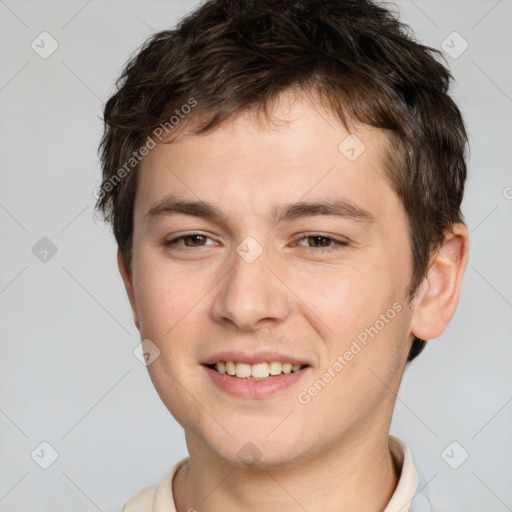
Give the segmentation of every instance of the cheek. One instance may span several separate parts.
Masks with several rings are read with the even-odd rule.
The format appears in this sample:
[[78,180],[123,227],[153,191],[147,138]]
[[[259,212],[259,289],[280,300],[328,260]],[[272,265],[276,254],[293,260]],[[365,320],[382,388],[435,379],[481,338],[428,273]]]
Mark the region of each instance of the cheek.
[[[326,373],[333,373],[337,375],[328,386],[328,391],[319,398],[317,406],[329,410],[333,403],[343,404],[343,409],[348,417],[361,419],[376,410],[387,410],[382,404],[392,404],[394,395],[391,389],[397,388],[406,356],[403,341],[406,340],[408,312],[398,301],[383,308],[375,308],[378,314],[369,313],[363,306],[359,312],[359,319],[355,320],[348,317],[339,321],[336,335],[327,340],[328,350],[327,362],[322,369],[321,379],[330,378]],[[384,314],[384,320],[379,315]]]
[[160,263],[161,258],[145,257],[143,253],[134,264],[134,289],[140,317],[142,335],[151,338],[151,336],[160,339],[165,338],[170,335],[174,326],[190,312],[201,297],[201,289],[193,279],[186,279],[181,271],[171,266]]
[[313,325],[317,326],[320,332],[325,332],[327,338],[334,338],[340,340],[349,340],[359,332],[379,318],[379,314],[385,312],[393,303],[397,295],[389,279],[389,271],[382,267],[373,267],[365,265],[363,261],[351,264],[344,264],[337,267],[295,270],[290,268],[286,280],[292,290],[299,290],[297,305],[301,310],[301,315],[306,316]]
[[155,257],[149,254],[146,258],[139,258],[134,266],[134,285],[140,321],[140,330],[142,339],[149,339],[160,350],[158,358],[149,366],[148,370],[155,385],[164,394],[169,393],[165,389],[172,377],[177,377],[181,381],[186,374],[190,379],[189,372],[195,372],[193,351],[199,340],[204,339],[207,320],[209,316],[208,303],[208,292],[215,282],[203,274],[196,272],[191,273],[166,263],[164,259]]
[[396,369],[403,359],[403,349],[407,334],[408,311],[403,292],[408,281],[408,275],[394,270],[390,257],[386,259],[381,257],[373,261],[339,267],[335,271],[311,273],[305,272],[295,273],[292,289],[308,290],[301,305],[301,313],[322,336],[324,340],[325,356],[324,364],[328,367],[341,355],[347,354],[348,362],[345,375],[351,374],[351,384],[361,385],[365,383],[368,376],[368,367],[381,368],[387,374],[390,368]]

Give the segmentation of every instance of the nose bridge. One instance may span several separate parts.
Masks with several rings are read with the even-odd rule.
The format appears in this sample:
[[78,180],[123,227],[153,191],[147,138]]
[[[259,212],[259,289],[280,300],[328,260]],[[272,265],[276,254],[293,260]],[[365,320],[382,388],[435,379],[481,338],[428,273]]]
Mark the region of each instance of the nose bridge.
[[246,237],[236,248],[231,257],[231,270],[221,282],[220,287],[213,304],[213,315],[216,320],[222,322],[229,321],[244,330],[253,330],[261,320],[283,320],[289,313],[289,304],[285,289],[269,269],[269,255],[253,237]]

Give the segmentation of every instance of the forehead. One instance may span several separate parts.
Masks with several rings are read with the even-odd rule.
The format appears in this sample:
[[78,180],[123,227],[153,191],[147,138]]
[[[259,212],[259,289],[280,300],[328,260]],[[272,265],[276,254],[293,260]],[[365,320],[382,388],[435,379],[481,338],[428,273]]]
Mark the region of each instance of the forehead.
[[274,216],[281,204],[288,204],[303,200],[313,201],[347,199],[378,216],[388,203],[398,200],[387,181],[383,164],[388,139],[382,130],[360,125],[350,133],[341,121],[310,98],[286,95],[274,104],[270,124],[254,111],[248,111],[226,122],[207,134],[193,135],[185,131],[171,142],[158,144],[143,160],[139,173],[134,216],[144,216],[170,194],[190,200],[197,200],[215,204],[226,213],[241,217],[247,212],[271,211]]

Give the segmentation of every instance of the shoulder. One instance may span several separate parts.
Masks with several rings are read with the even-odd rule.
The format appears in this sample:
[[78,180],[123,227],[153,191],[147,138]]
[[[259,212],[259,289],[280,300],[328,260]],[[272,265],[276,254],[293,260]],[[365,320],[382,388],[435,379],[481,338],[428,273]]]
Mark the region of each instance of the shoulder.
[[172,489],[172,481],[179,468],[188,461],[188,456],[175,464],[165,475],[160,482],[142,489],[125,503],[122,512],[176,512],[174,504],[174,499]]
[[154,512],[155,493],[156,494],[157,485],[153,485],[145,488],[140,491],[127,501],[123,507],[122,512]]

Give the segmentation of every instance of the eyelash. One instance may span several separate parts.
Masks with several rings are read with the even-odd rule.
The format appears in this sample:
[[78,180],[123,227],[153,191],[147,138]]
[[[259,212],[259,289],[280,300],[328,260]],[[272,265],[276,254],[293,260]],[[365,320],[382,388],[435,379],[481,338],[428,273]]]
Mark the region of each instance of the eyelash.
[[319,249],[320,252],[327,253],[334,251],[339,250],[348,245],[347,241],[340,240],[331,236],[325,235],[321,233],[311,233],[304,235],[298,239],[298,243],[309,238],[320,238],[328,240],[335,244],[327,246],[321,247],[311,247],[305,246],[305,248],[318,252]]
[[[309,233],[299,238],[294,244],[294,245],[309,238],[320,238],[328,240],[335,243],[333,245],[316,247],[300,246],[313,251],[327,253],[337,250],[349,245],[346,241],[340,240],[330,236],[325,235],[321,233]],[[190,237],[199,236],[208,239],[209,237],[201,233],[191,233],[189,234],[183,235],[164,242],[164,247],[170,247],[180,241]],[[185,249],[193,249],[194,247],[181,246]],[[198,245],[197,247],[203,247],[206,245]]]

